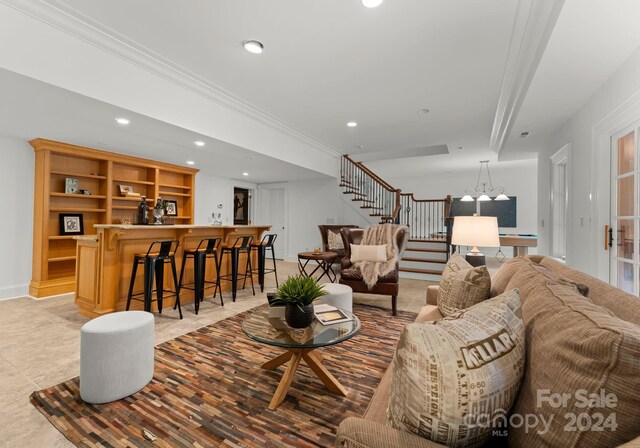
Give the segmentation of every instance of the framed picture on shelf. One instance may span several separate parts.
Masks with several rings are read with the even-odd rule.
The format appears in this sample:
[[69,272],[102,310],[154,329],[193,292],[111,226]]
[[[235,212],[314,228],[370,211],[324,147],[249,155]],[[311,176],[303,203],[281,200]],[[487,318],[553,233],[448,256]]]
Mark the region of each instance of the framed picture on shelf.
[[83,214],[59,214],[60,232],[60,236],[71,235],[84,235]]
[[78,179],[72,178],[65,178],[65,193],[68,194],[78,194],[79,187],[78,184]]
[[123,196],[127,196],[130,193],[134,193],[133,188],[132,186],[124,185],[120,184],[119,187],[120,194]]
[[164,200],[165,212],[166,216],[178,216],[178,208],[177,201],[171,200],[166,200],[165,202]]

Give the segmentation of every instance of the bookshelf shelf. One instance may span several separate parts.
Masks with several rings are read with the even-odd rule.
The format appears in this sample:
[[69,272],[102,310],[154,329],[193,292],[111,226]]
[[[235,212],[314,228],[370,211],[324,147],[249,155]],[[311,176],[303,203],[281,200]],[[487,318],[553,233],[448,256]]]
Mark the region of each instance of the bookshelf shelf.
[[[181,223],[192,224],[196,169],[185,167],[42,139],[35,139],[30,142],[35,152],[35,175],[34,229],[32,279],[29,290],[33,297],[44,297],[71,292],[75,289],[76,256],[71,256],[76,253],[77,241],[70,235],[59,235],[59,222],[58,217],[60,213],[77,213],[83,215],[84,231],[89,235],[95,233],[93,225],[120,223],[122,217],[135,212],[140,197],[120,197],[119,185],[132,185],[135,191],[146,197],[151,209],[157,197],[162,197],[161,192],[175,202],[180,217],[171,217]],[[78,188],[91,191],[91,195],[65,193],[65,177],[78,178]]]

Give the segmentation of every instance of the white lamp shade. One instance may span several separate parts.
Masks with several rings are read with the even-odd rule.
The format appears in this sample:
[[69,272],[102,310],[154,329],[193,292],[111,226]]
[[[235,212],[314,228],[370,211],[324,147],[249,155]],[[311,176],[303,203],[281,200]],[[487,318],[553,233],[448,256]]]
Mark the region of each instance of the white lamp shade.
[[483,247],[500,247],[500,242],[497,217],[473,216],[459,216],[454,218],[454,222],[452,234],[452,244],[464,246]]
[[474,201],[474,199],[471,195],[467,194],[460,199],[460,201],[465,202],[470,202]]
[[483,195],[479,196],[477,200],[480,201],[489,201],[492,199],[486,194],[481,194]]
[[508,196],[503,193],[501,193],[494,199],[497,201],[506,201],[510,200]]

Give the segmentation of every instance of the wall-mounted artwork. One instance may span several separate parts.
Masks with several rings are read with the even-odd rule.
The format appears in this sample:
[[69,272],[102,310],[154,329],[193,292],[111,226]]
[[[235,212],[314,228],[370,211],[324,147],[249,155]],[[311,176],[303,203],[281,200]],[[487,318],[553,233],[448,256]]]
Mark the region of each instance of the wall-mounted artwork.
[[234,225],[249,225],[249,201],[250,197],[248,189],[234,187]]
[[462,202],[460,199],[462,198],[453,198],[452,203],[451,212],[451,216],[472,216],[476,211],[476,201],[470,202]]
[[498,218],[498,226],[502,228],[513,228],[517,227],[517,196],[509,196],[510,201],[499,201],[491,200],[493,201],[480,202],[480,216],[494,216]]

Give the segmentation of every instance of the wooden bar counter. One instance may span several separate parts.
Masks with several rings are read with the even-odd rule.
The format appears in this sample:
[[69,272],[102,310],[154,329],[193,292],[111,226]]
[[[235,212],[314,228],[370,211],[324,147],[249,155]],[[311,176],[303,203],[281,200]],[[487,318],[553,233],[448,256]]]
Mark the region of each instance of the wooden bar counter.
[[[176,253],[177,270],[179,276],[184,248],[196,248],[201,239],[213,237],[223,238],[223,242],[233,243],[238,236],[251,235],[255,241],[260,241],[262,234],[270,229],[270,225],[224,226],[200,225],[164,225],[160,226],[146,225],[109,225],[95,224],[96,235],[77,237],[75,302],[78,306],[81,314],[91,317],[125,309],[134,258],[135,253],[145,253],[153,241],[164,240],[178,240],[180,244]],[[186,264],[184,283],[193,282],[193,263],[191,259]],[[182,305],[193,301],[193,291],[185,289],[180,296]],[[206,264],[206,279],[212,279],[215,274],[215,267],[212,260]],[[221,274],[226,274],[231,272],[230,257],[225,257],[221,266]],[[143,276],[138,274],[134,292],[143,291]],[[165,276],[166,288],[174,290],[172,277],[167,270]],[[164,300],[163,309],[173,308],[175,298],[171,297]],[[246,258],[242,255],[239,261],[239,271],[244,272]],[[142,309],[142,302],[132,301],[131,309]],[[230,282],[223,282],[223,292],[231,289]],[[257,259],[255,253],[252,258],[252,266],[257,270]],[[213,289],[206,291],[206,297],[212,295]],[[258,283],[257,274],[254,274],[254,283]],[[157,310],[155,301],[152,310]],[[171,269],[168,264],[165,269]]]

